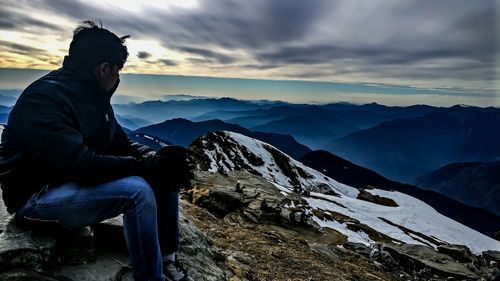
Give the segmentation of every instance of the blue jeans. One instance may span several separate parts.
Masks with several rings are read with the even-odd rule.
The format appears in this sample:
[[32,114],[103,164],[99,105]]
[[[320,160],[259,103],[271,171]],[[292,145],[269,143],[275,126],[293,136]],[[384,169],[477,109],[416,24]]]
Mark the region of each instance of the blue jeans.
[[123,220],[125,237],[132,267],[134,268],[133,276],[135,281],[155,281],[162,280],[162,255],[177,251],[179,247],[178,208],[178,193],[166,191],[155,191],[143,178],[136,176],[131,176],[109,182],[92,186],[80,186],[73,182],[43,190],[33,195],[23,208],[19,210],[17,216],[25,221],[48,222],[56,223],[72,230],[95,224],[107,219],[123,214]]

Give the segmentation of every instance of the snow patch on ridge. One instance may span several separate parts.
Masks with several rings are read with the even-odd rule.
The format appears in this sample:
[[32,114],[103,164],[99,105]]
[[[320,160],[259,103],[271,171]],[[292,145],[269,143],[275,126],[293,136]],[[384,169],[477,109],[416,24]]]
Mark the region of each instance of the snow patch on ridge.
[[[359,191],[357,189],[338,182],[313,169],[306,166],[290,157],[275,147],[257,140],[237,133],[225,131],[226,134],[240,144],[248,148],[248,150],[262,159],[266,165],[260,166],[251,166],[256,170],[262,174],[267,179],[271,179],[272,181],[289,188],[293,191],[293,186],[291,186],[290,179],[280,169],[274,158],[268,150],[263,146],[267,146],[286,156],[291,166],[302,170],[311,178],[299,177],[300,186],[307,190],[313,190],[318,186],[326,186],[335,192],[354,197],[358,195]],[[267,167],[273,167],[270,169]]]
[[[493,239],[438,213],[435,209],[420,200],[402,193],[377,189],[367,190],[368,193],[394,200],[398,206],[387,206],[376,203],[357,199],[360,190],[338,182],[317,171],[302,164],[269,144],[260,141],[234,132],[223,131],[215,133],[214,142],[210,149],[204,149],[210,162],[210,171],[215,172],[235,170],[246,170],[250,172],[259,174],[273,184],[284,197],[293,192],[299,192],[309,205],[305,212],[311,215],[313,220],[321,226],[334,229],[347,236],[349,241],[369,245],[374,242],[372,235],[382,234],[384,239],[389,239],[396,243],[423,244],[432,247],[442,244],[458,244],[465,245],[470,248],[472,252],[477,253],[487,250],[500,250],[500,242]],[[208,147],[208,143],[203,142],[204,147]],[[320,216],[321,212],[327,216]]]

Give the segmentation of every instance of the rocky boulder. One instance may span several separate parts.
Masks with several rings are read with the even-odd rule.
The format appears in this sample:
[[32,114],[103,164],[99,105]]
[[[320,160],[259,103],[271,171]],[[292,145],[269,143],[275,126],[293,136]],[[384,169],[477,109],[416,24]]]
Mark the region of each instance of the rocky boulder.
[[496,251],[492,251],[490,250],[488,251],[484,251],[482,254],[483,258],[489,262],[493,262],[499,264],[500,266],[500,252]]
[[307,210],[310,208],[300,195],[287,191],[281,190],[274,185],[260,177],[244,171],[230,171],[227,177],[221,174],[208,172],[198,172],[194,187],[188,192],[190,200],[196,205],[206,209],[219,218],[223,218],[229,214],[241,212],[244,218],[255,223],[270,223],[304,225],[308,225],[316,228],[320,227],[313,221],[308,219]]
[[410,276],[415,280],[497,280],[500,276],[498,264],[482,262],[482,257],[477,257],[473,255],[467,247],[460,245],[452,245],[440,246],[439,252],[427,246],[407,244],[400,245],[375,243],[372,247],[370,256],[376,263],[390,271],[396,272],[401,276]]
[[4,232],[0,236],[0,272],[10,270],[19,267],[24,267],[28,270],[40,271],[45,264],[49,263],[51,252],[54,251],[56,245],[55,240],[50,238],[34,235],[32,233],[23,231],[11,223],[8,223],[5,227]]
[[476,261],[477,261],[477,259],[467,247],[463,245],[439,245],[437,248],[438,252],[449,256],[455,259],[456,261],[464,263],[470,263]]
[[[131,269],[129,265],[123,231],[123,226],[121,217],[114,218],[89,228],[73,233],[67,233],[57,236],[50,236],[45,233],[37,231],[26,231],[18,227],[10,221],[11,217],[0,204],[0,273],[0,281],[15,280],[29,280],[54,281],[58,280],[71,281],[97,281],[104,280],[119,281],[132,280]],[[190,275],[196,280],[226,280],[224,271],[214,262],[220,259],[220,255],[213,247],[213,242],[202,232],[186,218],[182,210],[180,216],[181,246],[179,258],[186,266]]]

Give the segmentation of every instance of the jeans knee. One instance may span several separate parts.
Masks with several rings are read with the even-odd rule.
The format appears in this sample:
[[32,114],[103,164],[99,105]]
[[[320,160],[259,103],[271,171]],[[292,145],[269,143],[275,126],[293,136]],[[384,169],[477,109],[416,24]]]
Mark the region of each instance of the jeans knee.
[[130,186],[132,190],[132,194],[131,198],[134,202],[137,208],[138,207],[152,209],[156,210],[156,202],[154,193],[150,185],[142,177],[134,176],[129,178]]

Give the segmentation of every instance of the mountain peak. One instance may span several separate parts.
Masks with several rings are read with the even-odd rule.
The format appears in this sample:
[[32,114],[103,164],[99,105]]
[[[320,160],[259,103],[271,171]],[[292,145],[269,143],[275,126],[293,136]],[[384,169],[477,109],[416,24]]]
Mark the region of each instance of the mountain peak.
[[347,236],[348,241],[368,245],[374,242],[384,242],[426,245],[433,248],[443,244],[465,244],[475,253],[491,249],[500,250],[499,242],[440,214],[430,206],[411,196],[394,191],[375,188],[362,190],[340,183],[318,171],[304,165],[267,143],[230,131],[219,131],[204,135],[193,142],[189,148],[196,156],[200,170],[230,176],[233,171],[245,172],[266,179],[286,197],[279,205],[279,209],[296,210],[297,206],[286,200],[287,196],[302,197],[300,208],[305,217],[322,227],[334,229]]
[[312,169],[305,166],[271,145],[241,134],[228,131],[219,131],[210,133],[193,142],[193,145],[199,150],[203,151],[205,160],[203,162],[209,164],[204,168],[208,171],[226,173],[233,170],[242,170],[263,177],[287,188],[291,190],[309,191],[316,191],[326,193],[342,193],[355,195],[359,192],[353,188],[349,188],[331,179]]

